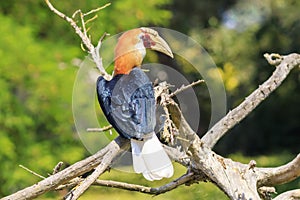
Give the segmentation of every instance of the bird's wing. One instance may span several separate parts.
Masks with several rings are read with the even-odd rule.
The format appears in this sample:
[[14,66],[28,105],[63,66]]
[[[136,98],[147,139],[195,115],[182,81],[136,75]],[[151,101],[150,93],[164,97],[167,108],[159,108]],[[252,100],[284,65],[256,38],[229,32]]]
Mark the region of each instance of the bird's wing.
[[100,76],[97,81],[97,93],[98,101],[103,112],[109,123],[115,128],[118,133],[125,137],[129,139],[130,137],[124,133],[123,132],[121,128],[120,128],[115,120],[112,116],[111,100],[112,94],[113,89],[115,85],[121,76],[117,76],[115,77],[110,81],[105,80],[102,76]]
[[134,68],[128,75],[123,75],[116,84],[112,92],[111,103],[112,112],[112,116],[124,133],[130,136],[131,138],[142,139],[144,135],[150,133],[154,131],[155,123],[155,101],[153,88],[152,84],[146,75],[142,70],[138,68]]
[[153,88],[152,84],[144,72],[140,68],[135,68],[127,75],[119,75],[110,81],[106,81],[102,78],[98,79],[97,87],[98,99],[101,107],[108,120],[120,134],[127,138],[131,138],[142,139],[144,135],[153,132],[155,125],[155,101]]

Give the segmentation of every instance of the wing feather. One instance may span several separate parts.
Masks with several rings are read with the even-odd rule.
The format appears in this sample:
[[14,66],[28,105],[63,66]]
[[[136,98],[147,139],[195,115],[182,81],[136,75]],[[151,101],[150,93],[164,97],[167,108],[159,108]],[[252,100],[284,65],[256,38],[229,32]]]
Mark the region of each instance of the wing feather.
[[156,123],[155,116],[155,101],[154,92],[152,84],[145,73],[140,68],[135,68],[127,75],[116,75],[111,81],[107,81],[102,77],[99,78],[97,82],[97,88],[98,100],[103,111],[108,120],[120,134],[127,138],[142,139],[144,135],[153,132]]

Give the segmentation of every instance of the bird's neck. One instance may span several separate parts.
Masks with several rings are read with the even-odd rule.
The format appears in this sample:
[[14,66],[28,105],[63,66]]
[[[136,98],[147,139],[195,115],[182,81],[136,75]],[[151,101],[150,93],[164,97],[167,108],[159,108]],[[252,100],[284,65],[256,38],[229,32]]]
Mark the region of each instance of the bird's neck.
[[140,52],[133,52],[120,56],[117,58],[115,60],[114,75],[123,74],[129,74],[132,69],[136,67],[140,67],[142,62],[143,58],[139,53]]

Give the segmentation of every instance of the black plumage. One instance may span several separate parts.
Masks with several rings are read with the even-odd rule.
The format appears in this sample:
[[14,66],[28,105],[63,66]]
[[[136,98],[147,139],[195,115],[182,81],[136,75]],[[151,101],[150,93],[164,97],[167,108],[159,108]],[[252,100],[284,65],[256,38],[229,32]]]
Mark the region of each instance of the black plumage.
[[136,67],[128,74],[119,74],[115,76],[109,82],[102,77],[99,77],[97,81],[97,94],[99,103],[107,119],[120,135],[129,139],[131,138],[141,140],[149,133],[153,133],[156,121],[155,118],[155,106],[156,108],[153,86],[146,74],[141,69]]

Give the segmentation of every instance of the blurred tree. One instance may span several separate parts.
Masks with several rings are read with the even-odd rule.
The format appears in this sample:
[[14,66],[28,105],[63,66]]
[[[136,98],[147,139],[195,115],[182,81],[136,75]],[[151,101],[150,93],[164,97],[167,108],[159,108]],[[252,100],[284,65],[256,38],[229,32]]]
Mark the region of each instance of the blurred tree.
[[[52,45],[45,42],[43,46],[32,37],[32,32],[30,27],[23,27],[6,17],[0,14],[2,31],[2,36],[0,40],[1,48],[0,47],[1,60],[0,87],[3,98],[1,96],[1,109],[0,121],[2,150],[0,153],[1,164],[0,162],[1,171],[0,180],[2,184],[0,194],[6,194],[17,189],[27,181],[31,182],[35,178],[23,172],[18,168],[18,164],[23,164],[29,167],[35,168],[42,173],[48,171],[61,159],[72,162],[82,157],[83,149],[76,146],[77,142],[72,133],[72,116],[71,112],[62,112],[65,110],[71,110],[71,105],[72,84],[75,68],[71,67],[70,63],[65,63],[65,60],[69,60],[78,55],[78,50],[69,46],[69,51],[62,53]],[[56,43],[56,47],[61,45]],[[60,146],[57,144],[65,144]]]
[[170,26],[176,30],[182,32],[186,34],[195,29],[195,28],[200,29],[204,29],[210,27],[212,22],[217,19],[221,19],[223,14],[230,6],[234,4],[237,0],[218,0],[207,2],[209,1],[204,1],[186,0],[188,1],[173,0],[172,4],[168,6],[172,11],[174,13],[171,22]]
[[[172,1],[170,0],[133,1],[131,0],[118,0],[112,2],[108,9],[104,9],[97,13],[98,18],[90,23],[91,28],[90,33],[95,41],[105,32],[109,33],[113,35],[125,30],[135,28],[139,26],[147,25],[151,24],[156,25],[168,25],[169,19],[173,16],[171,12],[162,7]],[[80,41],[67,23],[63,23],[59,17],[52,14],[43,1],[30,0],[22,1],[17,1],[13,0],[0,5],[0,11],[13,19],[20,24],[32,27],[33,35],[39,38],[52,40],[56,41],[58,35],[60,39],[66,43],[74,44],[74,41]],[[71,17],[75,11],[79,9],[83,12],[87,12],[98,7],[100,7],[110,2],[106,0],[96,1],[92,0],[78,1],[67,1],[53,0],[52,2],[59,10]]]

